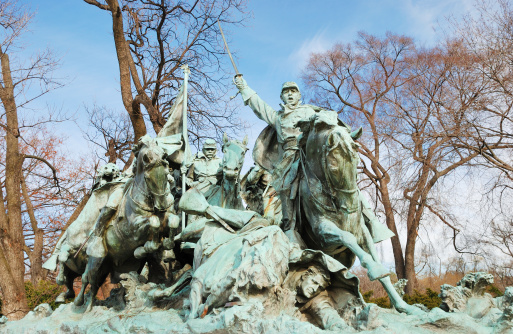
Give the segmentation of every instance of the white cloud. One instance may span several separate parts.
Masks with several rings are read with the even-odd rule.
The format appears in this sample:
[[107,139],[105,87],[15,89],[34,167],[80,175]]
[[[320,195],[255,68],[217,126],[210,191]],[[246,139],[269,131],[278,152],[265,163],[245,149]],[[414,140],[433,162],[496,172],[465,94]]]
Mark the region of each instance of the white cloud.
[[472,0],[433,0],[429,1],[421,0],[403,0],[402,10],[405,15],[409,33],[414,36],[419,40],[430,44],[436,42],[437,38],[441,36],[437,31],[440,27],[444,28],[447,24],[447,20],[450,16],[454,16],[458,17],[460,14],[464,14],[472,9]]
[[335,42],[326,36],[326,29],[323,30],[318,32],[311,38],[307,39],[303,41],[299,48],[295,49],[288,57],[287,61],[292,71],[296,72],[301,69],[304,68],[310,56],[314,52],[318,53],[328,50]]

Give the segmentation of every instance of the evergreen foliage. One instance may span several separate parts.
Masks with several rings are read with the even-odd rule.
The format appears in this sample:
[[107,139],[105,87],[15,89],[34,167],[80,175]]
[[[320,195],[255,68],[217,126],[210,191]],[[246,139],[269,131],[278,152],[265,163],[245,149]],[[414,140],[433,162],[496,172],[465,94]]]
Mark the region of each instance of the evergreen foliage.
[[414,295],[404,295],[403,298],[405,302],[411,305],[416,304],[421,304],[425,305],[429,309],[433,309],[431,308],[439,307],[441,303],[441,298],[439,297],[437,292],[429,288],[427,288],[424,293],[420,293],[418,290],[414,290]]
[[34,309],[38,305],[44,303],[48,303],[54,311],[57,307],[59,305],[54,302],[56,298],[63,290],[62,286],[60,286],[55,283],[45,280],[40,280],[37,285],[34,286],[30,281],[25,282],[25,289],[27,298],[28,306],[30,310]]
[[504,295],[504,292],[499,289],[498,287],[493,284],[491,284],[491,285],[487,287],[487,292],[491,294],[494,297],[500,297]]
[[[59,306],[55,302],[56,297],[63,291],[63,288],[55,283],[46,280],[42,280],[35,286],[29,281],[25,281],[25,288],[27,299],[29,309],[31,310],[40,304],[47,303],[55,310]],[[0,298],[0,316],[2,316],[2,301]]]
[[[403,298],[405,302],[411,305],[416,304],[421,304],[425,305],[429,309],[440,306],[441,300],[437,292],[429,288],[427,288],[424,293],[421,293],[417,290],[415,290],[413,295],[404,295]],[[362,294],[362,295],[366,303],[373,303],[383,308],[390,308],[392,307],[388,297],[382,297],[372,298],[374,291],[370,290]]]
[[362,294],[363,297],[366,303],[373,303],[383,308],[390,308],[392,307],[389,299],[387,296],[383,297],[371,298],[374,293],[373,289],[368,291]]

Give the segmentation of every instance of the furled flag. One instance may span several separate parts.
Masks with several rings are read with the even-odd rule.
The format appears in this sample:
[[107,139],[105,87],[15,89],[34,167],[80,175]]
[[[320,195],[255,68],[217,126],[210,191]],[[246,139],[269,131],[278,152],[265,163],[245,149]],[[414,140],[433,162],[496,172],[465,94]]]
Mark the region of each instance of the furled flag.
[[184,80],[180,88],[177,96],[169,112],[168,120],[158,134],[157,139],[168,155],[168,161],[172,164],[188,166],[192,160],[187,129],[187,88],[189,72],[188,64],[181,67],[184,72]]

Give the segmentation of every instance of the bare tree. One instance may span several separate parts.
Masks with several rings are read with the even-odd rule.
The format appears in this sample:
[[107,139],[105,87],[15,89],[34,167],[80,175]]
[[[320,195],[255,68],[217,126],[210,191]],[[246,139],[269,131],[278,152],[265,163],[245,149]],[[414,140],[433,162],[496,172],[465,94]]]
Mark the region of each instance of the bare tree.
[[[513,146],[513,40],[513,3],[503,0],[481,0],[476,2],[477,15],[466,15],[462,21],[452,20],[454,31],[465,47],[475,60],[469,70],[482,77],[490,87],[486,97],[481,99],[481,112],[475,115],[473,122],[474,131],[472,136],[464,137],[460,144],[463,147],[477,151],[484,158],[483,165],[501,170],[503,179],[510,183],[513,179],[513,161],[511,157],[511,150]],[[510,187],[506,183],[502,186]]]
[[[410,78],[402,87],[397,87],[389,97],[392,107],[390,115],[396,126],[387,136],[396,143],[394,154],[401,159],[401,163],[396,165],[396,179],[397,189],[402,191],[404,206],[402,212],[407,229],[407,240],[405,250],[405,268],[406,278],[411,282],[415,282],[415,253],[419,230],[425,210],[431,211],[443,224],[459,233],[459,230],[450,219],[450,215],[443,210],[443,204],[433,200],[432,193],[442,179],[459,168],[468,166],[480,153],[459,147],[458,142],[472,133],[472,125],[469,121],[480,109],[480,96],[487,93],[488,87],[479,75],[467,70],[472,64],[473,59],[458,42],[449,42],[436,48],[418,51],[410,60],[409,73]],[[409,283],[405,291],[413,293],[413,285]]]
[[[94,167],[84,159],[74,159],[67,156],[67,152],[64,150],[65,140],[53,134],[41,127],[37,127],[23,132],[24,141],[20,145],[20,150],[26,156],[35,156],[39,159],[26,159],[22,166],[23,172],[21,185],[22,191],[22,216],[24,235],[27,273],[35,286],[39,281],[47,278],[47,271],[42,268],[43,260],[49,256],[56,242],[60,232],[65,228],[68,218],[74,213],[73,209],[78,207],[87,194],[92,179],[88,173]],[[40,160],[47,160],[56,170],[50,169],[46,163]],[[56,175],[58,179],[58,187],[56,187]],[[3,180],[4,171],[0,171]]]
[[133,128],[131,126],[129,116],[125,113],[117,113],[103,107],[95,106],[91,109],[85,108],[89,116],[90,130],[84,133],[86,139],[105,152],[104,157],[97,157],[101,159],[107,158],[107,163],[115,163],[118,159],[123,163],[126,169],[131,163],[133,158],[132,149],[134,142]]
[[[482,78],[488,86],[488,93],[480,98],[481,107],[479,113],[474,114],[473,118],[468,121],[472,123],[472,129],[467,136],[461,138],[457,144],[461,147],[480,154],[479,167],[484,168],[491,199],[505,205],[509,209],[513,186],[513,160],[512,156],[513,148],[513,5],[511,1],[501,0],[480,0],[475,2],[474,13],[465,15],[462,20],[451,19],[452,29],[449,33],[456,35],[474,60],[468,71]],[[493,248],[498,249],[503,253],[509,254],[508,240],[507,236],[510,230],[510,219],[495,218],[489,218],[489,228],[477,241]],[[499,211],[504,211],[499,206]]]
[[225,130],[235,130],[239,124],[227,97],[228,81],[230,75],[223,70],[226,63],[225,54],[217,23],[217,19],[227,28],[240,24],[244,18],[245,0],[206,0],[202,1],[140,0],[97,0],[84,0],[85,2],[111,13],[114,39],[119,64],[121,92],[124,106],[130,117],[134,131],[134,141],[147,132],[143,115],[147,115],[155,132],[158,133],[164,124],[183,79],[180,66],[187,63],[192,71],[189,81],[189,129],[193,143],[206,134],[215,135]]
[[[41,265],[43,249],[44,227],[38,224],[34,199],[32,192],[35,186],[29,183],[38,166],[43,165],[50,174],[45,178],[51,180],[54,190],[57,184],[56,169],[44,155],[37,155],[42,152],[27,151],[22,148],[31,146],[26,135],[28,130],[49,121],[51,117],[46,119],[26,120],[21,119],[19,113],[27,104],[60,85],[51,75],[57,64],[50,51],[46,51],[25,62],[19,57],[17,45],[19,37],[26,29],[32,15],[15,1],[2,1],[0,5],[0,59],[1,69],[0,92],[0,106],[2,110],[0,122],[5,140],[2,144],[2,161],[3,173],[0,184],[0,287],[3,298],[2,313],[13,319],[19,319],[28,311],[24,288],[24,277],[25,273],[24,250],[28,256],[35,277],[42,277]],[[26,245],[24,231],[24,216],[32,227],[32,240]]]
[[399,278],[406,278],[404,258],[396,224],[392,195],[390,169],[398,161],[388,154],[392,143],[386,133],[395,125],[385,110],[391,108],[386,98],[395,88],[402,85],[409,79],[405,72],[408,65],[407,59],[415,50],[412,38],[390,34],[382,39],[361,32],[356,43],[344,45],[339,43],[325,53],[312,55],[303,75],[304,80],[314,103],[336,111],[351,124],[364,126],[364,134],[360,141],[361,147],[360,152],[364,158],[363,172],[376,188],[377,194],[383,209],[388,228],[396,234],[392,241],[396,272]]
[[508,257],[513,261],[513,221],[510,219],[504,222],[500,222],[492,221],[491,232],[482,242],[486,243],[493,247]]
[[456,144],[472,130],[472,125],[469,121],[479,110],[481,101],[480,96],[489,88],[480,75],[468,70],[475,59],[466,53],[461,43],[449,42],[432,49],[417,49],[410,38],[389,34],[384,39],[361,33],[357,42],[349,45],[336,45],[333,49],[322,54],[313,54],[305,71],[304,80],[311,90],[314,102],[338,111],[353,125],[363,125],[367,133],[362,139],[363,171],[368,180],[374,185],[385,214],[387,226],[397,235],[396,219],[405,224],[407,231],[406,244],[403,251],[398,237],[391,238],[398,277],[409,279],[406,293],[412,293],[416,279],[415,264],[415,253],[420,225],[426,211],[430,211],[443,223],[455,231],[459,231],[443,208],[443,204],[433,200],[430,195],[442,179],[458,168],[469,164],[479,153]]

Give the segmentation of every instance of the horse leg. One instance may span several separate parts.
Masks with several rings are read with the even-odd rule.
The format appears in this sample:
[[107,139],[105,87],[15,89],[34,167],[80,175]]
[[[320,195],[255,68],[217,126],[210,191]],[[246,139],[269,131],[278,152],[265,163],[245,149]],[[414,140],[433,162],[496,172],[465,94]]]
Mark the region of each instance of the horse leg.
[[[396,310],[400,312],[405,313],[412,315],[421,314],[425,314],[422,310],[414,306],[407,304],[398,293],[391,282],[390,277],[386,277],[378,279],[386,291],[392,304]],[[376,262],[379,262],[379,258],[377,254],[376,248],[371,236],[370,232],[362,220],[362,226],[366,243],[370,253],[373,258]]]
[[55,303],[65,303],[67,299],[74,298],[75,294],[73,287],[73,281],[78,275],[72,271],[66,266],[62,263],[60,263],[59,277],[61,285],[65,285],[68,291],[63,292],[56,298]]
[[97,270],[91,275],[90,280],[91,290],[90,288],[91,299],[89,304],[87,307],[86,312],[87,312],[91,311],[96,301],[96,297],[100,287],[105,281],[108,275],[108,271]]
[[82,306],[84,302],[84,296],[86,287],[91,283],[93,278],[97,273],[103,261],[104,257],[98,257],[90,256],[87,263],[86,268],[82,276],[82,286],[81,290],[79,294],[76,298],[74,302],[76,306]]
[[74,279],[79,276],[76,274],[71,272],[67,275],[68,279],[66,283],[67,290],[64,296],[65,299],[71,299],[75,297],[75,292],[73,286]]
[[84,297],[85,291],[89,283],[88,277],[87,276],[85,272],[82,276],[82,286],[80,291],[76,298],[75,297],[74,304],[77,306],[82,306],[84,303]]
[[56,279],[56,283],[59,285],[63,285],[66,284],[67,280],[66,269],[66,267],[63,262],[60,262],[59,265],[59,271],[58,275]]
[[342,245],[347,247],[351,251],[358,257],[363,267],[367,269],[370,280],[373,281],[390,275],[391,273],[387,270],[369,254],[360,247],[355,237],[352,233],[342,230],[329,220],[320,218],[317,222],[316,226],[312,226],[312,230],[318,239],[322,250],[326,250],[335,249]]
[[382,285],[386,291],[392,304],[397,311],[411,315],[421,315],[426,313],[416,306],[407,304],[398,293],[391,282],[390,277],[380,278],[379,280]]

